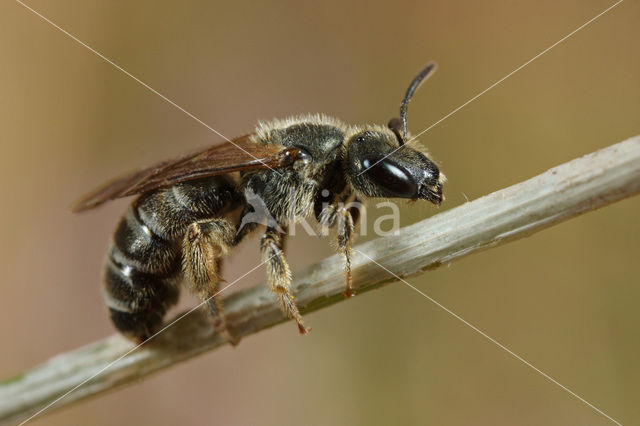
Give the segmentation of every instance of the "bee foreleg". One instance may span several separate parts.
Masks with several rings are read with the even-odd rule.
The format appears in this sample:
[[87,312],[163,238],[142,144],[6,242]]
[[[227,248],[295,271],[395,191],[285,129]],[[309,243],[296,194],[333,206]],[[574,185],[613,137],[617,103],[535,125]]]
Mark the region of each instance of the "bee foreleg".
[[235,229],[227,219],[221,218],[216,218],[194,222],[188,227],[183,244],[183,269],[190,289],[206,306],[216,331],[221,333],[229,342],[235,345],[237,341],[230,336],[223,313],[221,298],[216,296],[218,289],[221,258],[227,254],[234,239]]
[[351,297],[355,295],[352,289],[351,262],[352,256],[352,245],[354,230],[354,219],[349,209],[343,206],[337,209],[337,221],[338,223],[337,238],[338,249],[344,258],[344,263],[346,282],[346,288],[344,293],[345,297]]
[[281,308],[285,314],[296,321],[301,334],[307,333],[310,329],[305,327],[303,321],[302,317],[294,301],[294,297],[291,292],[291,271],[284,257],[283,249],[284,245],[285,234],[268,227],[261,240],[261,248],[263,260],[267,266],[267,280],[271,290],[278,296]]

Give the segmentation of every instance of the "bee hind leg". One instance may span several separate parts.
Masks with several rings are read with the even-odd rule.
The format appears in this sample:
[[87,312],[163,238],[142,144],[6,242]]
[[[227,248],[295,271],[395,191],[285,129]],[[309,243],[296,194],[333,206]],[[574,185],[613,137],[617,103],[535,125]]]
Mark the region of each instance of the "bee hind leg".
[[227,254],[231,247],[236,230],[226,218],[215,218],[194,222],[188,228],[184,238],[183,247],[183,269],[189,289],[204,303],[211,318],[214,327],[231,345],[236,345],[239,341],[230,334],[224,315],[221,298],[217,296],[218,291],[218,285],[222,280],[219,275],[220,271],[221,258]]
[[289,317],[296,321],[300,334],[306,334],[310,329],[305,326],[302,317],[294,301],[294,297],[291,292],[291,271],[284,257],[284,242],[286,235],[272,228],[267,229],[261,240],[261,249],[263,260],[267,266],[267,280],[271,290],[278,296],[282,311]]

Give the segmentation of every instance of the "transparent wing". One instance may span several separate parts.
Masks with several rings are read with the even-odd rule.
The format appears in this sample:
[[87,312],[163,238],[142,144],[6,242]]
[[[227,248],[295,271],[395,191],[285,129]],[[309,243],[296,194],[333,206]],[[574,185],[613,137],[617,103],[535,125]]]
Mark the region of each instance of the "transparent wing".
[[184,155],[124,175],[108,182],[85,195],[72,204],[71,208],[72,212],[80,212],[94,208],[110,200],[147,192],[159,188],[204,177],[225,174],[237,171],[268,168],[275,169],[286,166],[292,162],[297,154],[297,150],[293,148],[287,148],[277,145],[252,142],[251,135],[245,135],[228,142]]

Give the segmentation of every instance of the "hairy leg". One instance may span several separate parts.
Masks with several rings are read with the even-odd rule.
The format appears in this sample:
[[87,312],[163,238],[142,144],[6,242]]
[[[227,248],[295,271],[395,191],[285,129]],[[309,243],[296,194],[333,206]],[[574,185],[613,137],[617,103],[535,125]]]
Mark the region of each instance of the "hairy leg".
[[230,343],[237,344],[228,331],[223,312],[221,298],[216,296],[221,279],[219,275],[221,258],[227,254],[230,249],[234,239],[235,229],[226,218],[215,218],[198,221],[191,224],[187,230],[183,244],[183,269],[189,288],[206,306],[216,331],[221,333]]
[[354,220],[351,213],[348,208],[342,207],[337,211],[338,229],[337,240],[338,248],[344,259],[346,282],[346,288],[344,293],[345,297],[351,297],[355,295],[352,289],[351,262],[352,256],[352,245],[354,230]]
[[291,271],[285,259],[283,250],[285,235],[272,228],[267,228],[261,240],[261,248],[263,260],[267,265],[267,280],[271,290],[278,296],[280,302],[281,308],[285,314],[296,321],[301,334],[307,333],[310,329],[304,326],[303,320],[295,303],[294,298],[291,292]]
[[337,224],[337,246],[344,259],[344,266],[346,282],[345,297],[351,297],[355,295],[352,289],[351,262],[352,256],[352,246],[355,224],[359,218],[359,210],[355,207],[348,207],[341,204],[336,204],[332,205],[328,205],[322,212],[319,219],[322,226],[325,230]]

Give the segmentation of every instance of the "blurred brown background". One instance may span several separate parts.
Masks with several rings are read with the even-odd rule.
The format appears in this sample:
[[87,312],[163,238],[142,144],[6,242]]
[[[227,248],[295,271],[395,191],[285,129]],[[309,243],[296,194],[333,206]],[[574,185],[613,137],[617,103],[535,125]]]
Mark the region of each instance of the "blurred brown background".
[[[352,123],[385,122],[394,115],[409,80],[429,59],[441,66],[415,97],[409,115],[410,130],[419,132],[611,5],[614,1],[466,2],[215,2],[31,1],[27,4],[230,138],[251,130],[257,120],[308,112],[324,112]],[[304,338],[288,323],[246,339],[237,347],[209,353],[138,384],[36,419],[41,425],[183,424],[397,424],[498,425],[612,424],[608,420],[402,284],[395,284],[307,316],[313,332]],[[6,378],[62,352],[112,334],[99,289],[104,249],[127,199],[79,216],[66,210],[75,197],[115,174],[197,147],[218,142],[220,138],[17,3],[8,0],[0,5],[0,165],[1,377]],[[411,279],[412,283],[622,423],[640,424],[640,282],[637,271],[640,248],[639,197],[593,212],[515,243],[477,254],[444,268]],[[449,178],[443,210],[526,179],[556,165],[640,133],[639,2],[626,1],[421,137]],[[332,253],[327,240],[296,236],[287,256],[294,270]],[[256,239],[244,243],[225,268],[229,281],[259,262]],[[436,212],[427,203],[402,207],[404,225]],[[246,287],[263,281],[262,268],[238,284]],[[195,300],[184,293],[180,308],[192,306]]]

